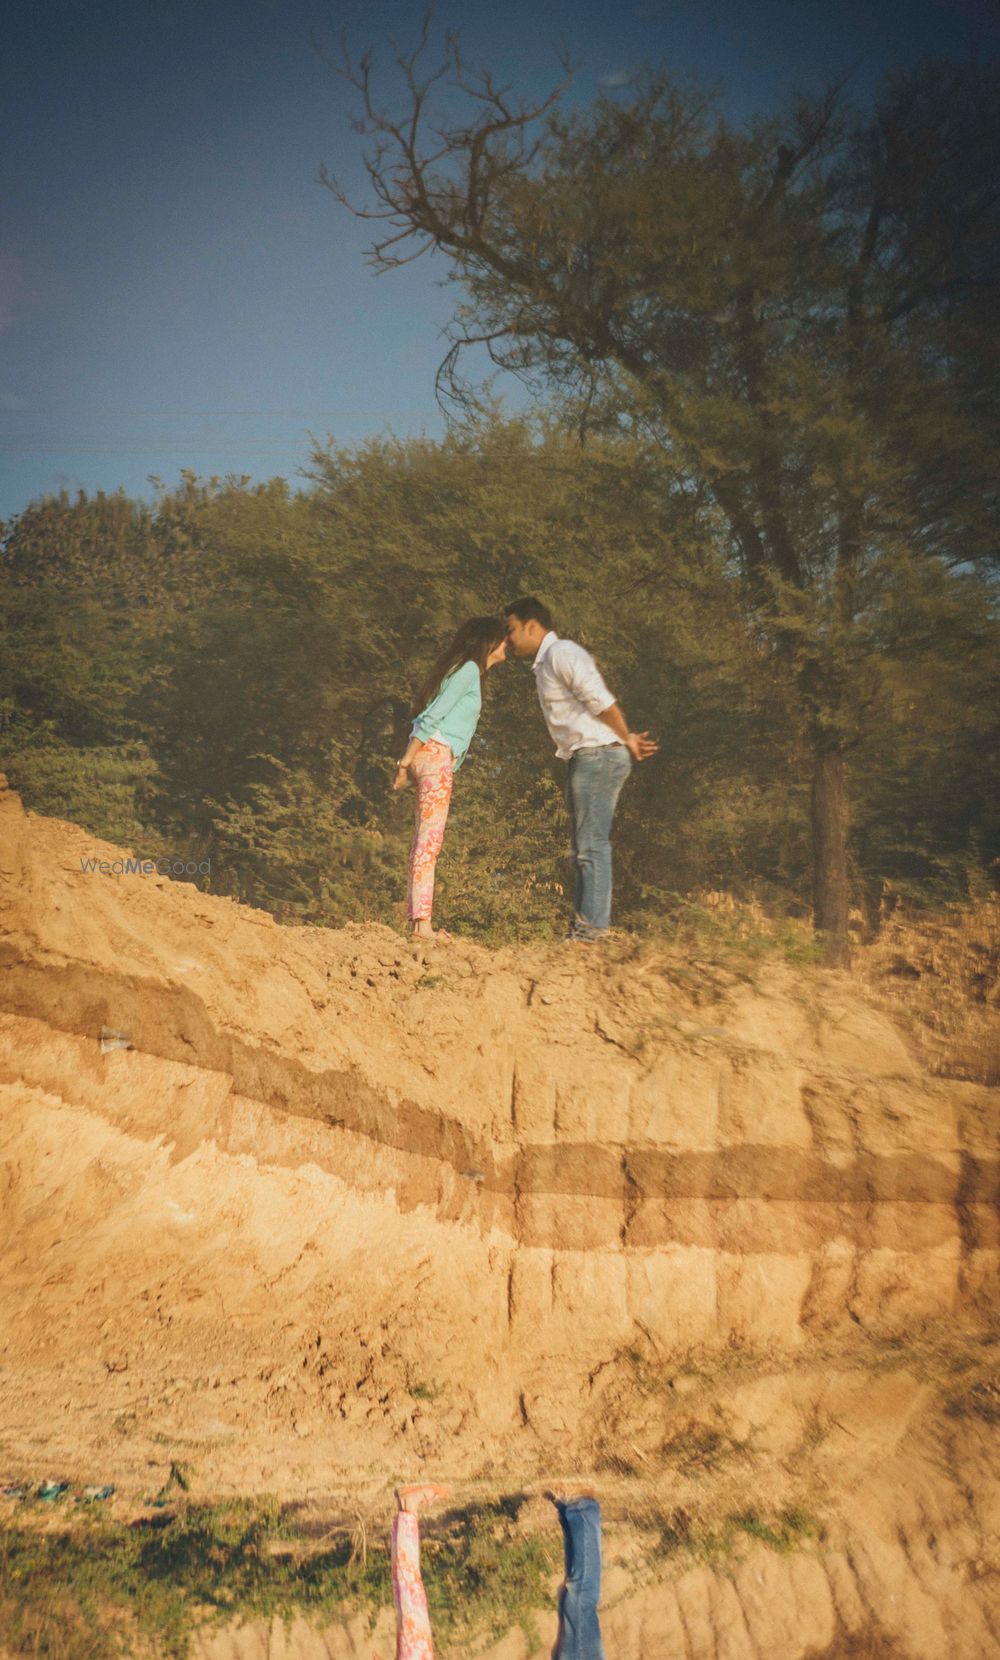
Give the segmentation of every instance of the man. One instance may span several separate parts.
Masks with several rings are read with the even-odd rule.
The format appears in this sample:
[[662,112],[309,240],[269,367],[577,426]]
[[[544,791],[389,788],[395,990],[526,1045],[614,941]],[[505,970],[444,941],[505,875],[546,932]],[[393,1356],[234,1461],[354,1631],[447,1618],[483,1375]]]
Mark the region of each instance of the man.
[[618,703],[604,681],[590,653],[578,644],[555,634],[550,611],[535,597],[523,598],[506,607],[508,648],[518,657],[532,659],[540,705],[559,758],[568,761],[566,793],[576,871],[575,914],[568,938],[589,944],[605,935],[610,924],[612,885],[611,829],[618,795],[634,764],[656,753],[659,746],[647,734],[630,732]]
[[600,1504],[592,1492],[560,1495],[550,1492],[544,1494],[557,1509],[564,1536],[565,1577],[559,1598],[559,1630],[551,1660],[605,1660],[598,1610],[601,1584],[602,1533]]

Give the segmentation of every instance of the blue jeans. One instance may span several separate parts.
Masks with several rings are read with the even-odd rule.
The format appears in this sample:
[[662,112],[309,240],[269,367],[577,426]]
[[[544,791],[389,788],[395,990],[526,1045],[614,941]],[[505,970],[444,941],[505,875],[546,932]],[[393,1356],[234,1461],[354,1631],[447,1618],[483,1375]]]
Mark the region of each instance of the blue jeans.
[[600,1507],[596,1499],[582,1498],[557,1506],[564,1536],[565,1554],[565,1583],[561,1597],[559,1633],[552,1660],[605,1660],[597,1610],[600,1594],[601,1562],[601,1530]]
[[623,744],[613,744],[577,749],[569,760],[566,788],[573,852],[576,866],[575,919],[570,931],[572,937],[585,939],[598,937],[610,924],[612,888],[612,858],[610,836],[618,796],[632,769],[632,756]]

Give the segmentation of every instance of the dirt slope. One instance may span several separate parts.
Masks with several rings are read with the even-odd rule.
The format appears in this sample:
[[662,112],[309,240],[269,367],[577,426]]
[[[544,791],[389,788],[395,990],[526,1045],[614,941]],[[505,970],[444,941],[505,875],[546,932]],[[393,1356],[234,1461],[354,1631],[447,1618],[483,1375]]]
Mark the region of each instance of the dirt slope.
[[[0,790],[0,1460],[11,1475],[109,1479],[137,1503],[183,1457],[201,1494],[270,1492],[381,1513],[392,1476],[432,1468],[472,1495],[578,1474],[601,1484],[612,1538],[606,1624],[616,1656],[746,1657],[895,1652],[916,1657],[997,1654],[1000,1486],[995,1458],[998,1089],[930,1074],[923,1050],[851,976],[777,965],[741,972],[634,948],[486,950],[465,943],[423,954],[385,928],[295,929],[167,878],[84,873],[81,860],[124,857],[75,826],[31,815]],[[806,1506],[825,1531],[785,1557],[755,1543],[725,1564],[682,1553],[645,1589],[615,1560],[614,1529],[647,1514],[679,1515],[705,1525],[747,1506]],[[266,1636],[250,1633],[206,1643],[205,1656],[255,1655]],[[128,1031],[132,1050],[100,1053],[101,1026]],[[327,1638],[324,1654],[368,1653],[350,1633]],[[517,1633],[496,1657],[528,1654]],[[868,1630],[883,1647],[850,1648]]]

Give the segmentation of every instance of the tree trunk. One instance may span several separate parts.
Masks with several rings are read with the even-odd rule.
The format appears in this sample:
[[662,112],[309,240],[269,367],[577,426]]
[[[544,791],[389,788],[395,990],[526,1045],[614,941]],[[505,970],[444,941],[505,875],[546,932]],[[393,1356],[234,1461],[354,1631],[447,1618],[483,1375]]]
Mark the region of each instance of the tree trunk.
[[814,926],[822,942],[824,964],[834,967],[849,967],[847,844],[848,816],[845,761],[843,753],[820,742],[815,750],[811,806]]

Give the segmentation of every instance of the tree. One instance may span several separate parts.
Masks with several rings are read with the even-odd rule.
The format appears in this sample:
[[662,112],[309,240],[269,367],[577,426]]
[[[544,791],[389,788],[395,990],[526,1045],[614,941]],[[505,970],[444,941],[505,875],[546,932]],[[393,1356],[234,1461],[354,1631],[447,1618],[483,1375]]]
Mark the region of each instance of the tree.
[[[880,704],[883,624],[911,580],[924,591],[925,567],[988,568],[996,556],[996,490],[991,458],[997,435],[996,341],[987,321],[999,270],[995,169],[1000,111],[996,72],[927,65],[890,83],[872,115],[844,112],[841,89],[735,131],[701,94],[656,73],[623,101],[604,96],[582,113],[561,113],[565,83],[535,105],[520,103],[485,70],[470,72],[452,35],[437,67],[425,72],[429,18],[414,53],[397,55],[407,106],[398,117],[375,102],[370,54],[338,65],[363,100],[356,130],[374,141],[365,158],[375,204],[355,204],[328,173],[323,179],[351,211],[385,223],[370,258],[383,271],[438,249],[463,290],[438,384],[444,402],[465,408],[476,396],[460,365],[470,348],[539,389],[556,391],[579,425],[643,433],[659,445],[667,492],[710,512],[736,572],[746,625],[772,654],[793,687],[810,764],[813,911],[830,963],[848,963],[848,759]],[[446,87],[446,110],[430,107]]]
[[[413,801],[389,793],[390,759],[403,749],[418,684],[461,616],[496,609],[516,591],[544,592],[562,629],[589,644],[630,714],[662,735],[661,755],[628,786],[616,826],[616,914],[655,930],[707,888],[801,915],[808,902],[808,780],[792,682],[762,629],[755,633],[732,600],[743,581],[715,535],[709,499],[676,493],[656,445],[594,435],[584,445],[559,422],[525,418],[452,429],[442,441],[374,439],[350,451],[328,445],[313,454],[313,490],[292,495],[283,481],[200,481],[190,474],[152,507],[117,503],[109,515],[87,498],[28,509],[0,540],[0,763],[28,804],[143,852],[212,860],[210,885],[285,919],[334,925],[360,917],[399,920]],[[852,883],[877,915],[883,882],[908,898],[959,899],[984,895],[1000,866],[1000,629],[977,575],[925,559],[921,591],[908,561],[887,569],[868,652],[880,662],[879,702],[852,754]],[[567,846],[562,781],[524,664],[490,674],[481,725],[456,790],[439,877],[441,904],[450,924],[499,940],[552,933],[566,917]]]

